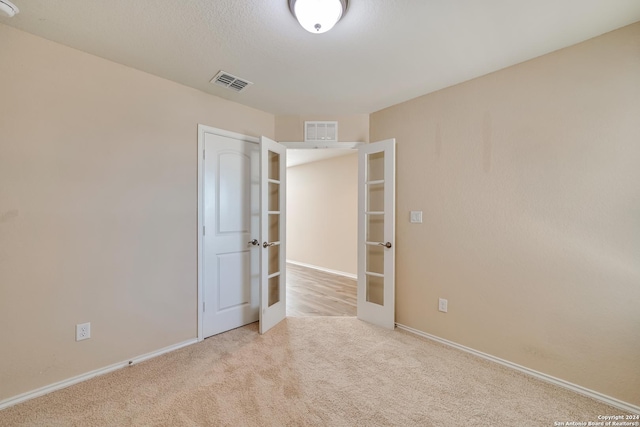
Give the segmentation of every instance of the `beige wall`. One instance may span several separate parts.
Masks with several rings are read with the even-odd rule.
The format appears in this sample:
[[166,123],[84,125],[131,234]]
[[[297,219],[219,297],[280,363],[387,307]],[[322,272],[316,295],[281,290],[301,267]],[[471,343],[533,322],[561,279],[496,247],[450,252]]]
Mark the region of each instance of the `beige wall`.
[[[221,99],[0,25],[0,234],[0,400],[98,368],[196,337],[197,243],[197,124],[201,123],[246,134],[274,137],[274,116]],[[92,322],[92,339],[75,343],[75,323]]]
[[[397,137],[397,322],[424,331],[637,405],[640,398],[640,23],[557,52],[372,114],[371,140]],[[424,210],[424,224],[409,224],[409,210]],[[449,298],[448,314],[437,311],[438,297]]]
[[357,153],[287,168],[287,259],[299,262],[355,275],[357,270]]
[[275,136],[277,141],[282,142],[300,142],[304,141],[304,121],[338,121],[338,141],[343,142],[369,142],[369,114],[354,114],[352,115],[339,115],[335,116],[327,115],[281,115],[275,117]]

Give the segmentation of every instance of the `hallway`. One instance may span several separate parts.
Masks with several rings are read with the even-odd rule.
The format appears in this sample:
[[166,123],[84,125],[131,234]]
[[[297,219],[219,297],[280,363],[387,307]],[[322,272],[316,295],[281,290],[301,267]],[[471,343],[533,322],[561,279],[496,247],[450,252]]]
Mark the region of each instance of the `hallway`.
[[286,310],[287,316],[293,317],[316,316],[356,316],[357,296],[356,298],[357,280],[293,264],[287,262],[287,305]]

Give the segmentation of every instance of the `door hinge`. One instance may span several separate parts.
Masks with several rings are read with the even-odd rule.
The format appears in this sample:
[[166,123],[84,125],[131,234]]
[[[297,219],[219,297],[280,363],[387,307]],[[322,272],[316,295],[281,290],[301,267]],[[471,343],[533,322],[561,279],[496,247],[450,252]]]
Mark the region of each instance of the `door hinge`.
[[207,227],[203,226],[203,235],[206,235],[206,228]]
[[205,310],[205,302],[203,302],[203,313]]
[[203,150],[203,161],[205,158],[205,150]]

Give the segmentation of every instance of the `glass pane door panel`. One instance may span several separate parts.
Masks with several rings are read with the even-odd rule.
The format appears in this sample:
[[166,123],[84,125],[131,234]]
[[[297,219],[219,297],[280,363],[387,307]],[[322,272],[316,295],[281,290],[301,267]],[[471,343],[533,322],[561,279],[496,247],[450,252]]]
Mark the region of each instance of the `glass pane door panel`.
[[280,275],[275,276],[268,279],[268,305],[269,307],[279,302],[280,300]]
[[384,242],[384,215],[365,215],[366,227],[366,242]]
[[367,172],[366,181],[373,181],[384,180],[384,152],[377,152],[373,153],[367,154],[367,166],[366,170]]
[[268,185],[268,211],[280,211],[280,184],[278,183],[270,182]]
[[377,245],[366,245],[366,272],[369,273],[384,274],[384,251],[385,247]]
[[366,184],[367,192],[366,196],[367,198],[367,212],[380,212],[384,211],[384,181],[379,183]]
[[267,248],[268,252],[268,275],[271,275],[275,273],[279,273],[280,263],[280,245],[275,245]]
[[383,277],[381,277],[370,275],[366,275],[366,301],[372,303],[384,306],[384,281]]
[[379,305],[384,305],[384,246],[377,246],[377,242],[384,242],[384,214],[372,214],[375,212],[384,212],[384,152],[368,153],[366,160],[366,178],[365,187],[366,209],[370,214],[365,213],[366,241],[376,243],[365,247],[366,291],[366,301]]
[[268,234],[269,242],[278,242],[280,238],[280,214],[268,214]]
[[272,306],[280,301],[280,282],[281,278],[280,265],[281,265],[280,236],[281,226],[280,221],[281,217],[280,212],[280,155],[272,151],[268,151],[268,158],[268,206],[268,232],[269,243],[279,243],[267,247],[267,270],[268,276],[273,276],[268,279],[268,307]]
[[270,151],[268,153],[268,179],[280,181],[280,154]]

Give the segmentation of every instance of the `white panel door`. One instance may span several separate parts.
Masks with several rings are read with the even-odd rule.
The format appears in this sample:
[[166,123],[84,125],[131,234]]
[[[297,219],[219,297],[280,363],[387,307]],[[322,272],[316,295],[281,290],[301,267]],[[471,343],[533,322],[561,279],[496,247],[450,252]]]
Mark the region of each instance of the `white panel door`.
[[395,139],[361,145],[358,150],[359,163],[358,214],[358,276],[357,299],[357,318],[390,329],[395,328],[395,205]]
[[203,209],[204,234],[203,239],[203,336],[207,337],[257,321],[259,316],[259,218],[259,148],[258,144],[206,132],[204,140]]
[[286,278],[285,274],[286,250],[285,244],[286,208],[286,147],[262,136],[260,142],[261,159],[260,178],[260,188],[261,241],[260,304],[260,333],[263,334],[285,318],[286,314]]

